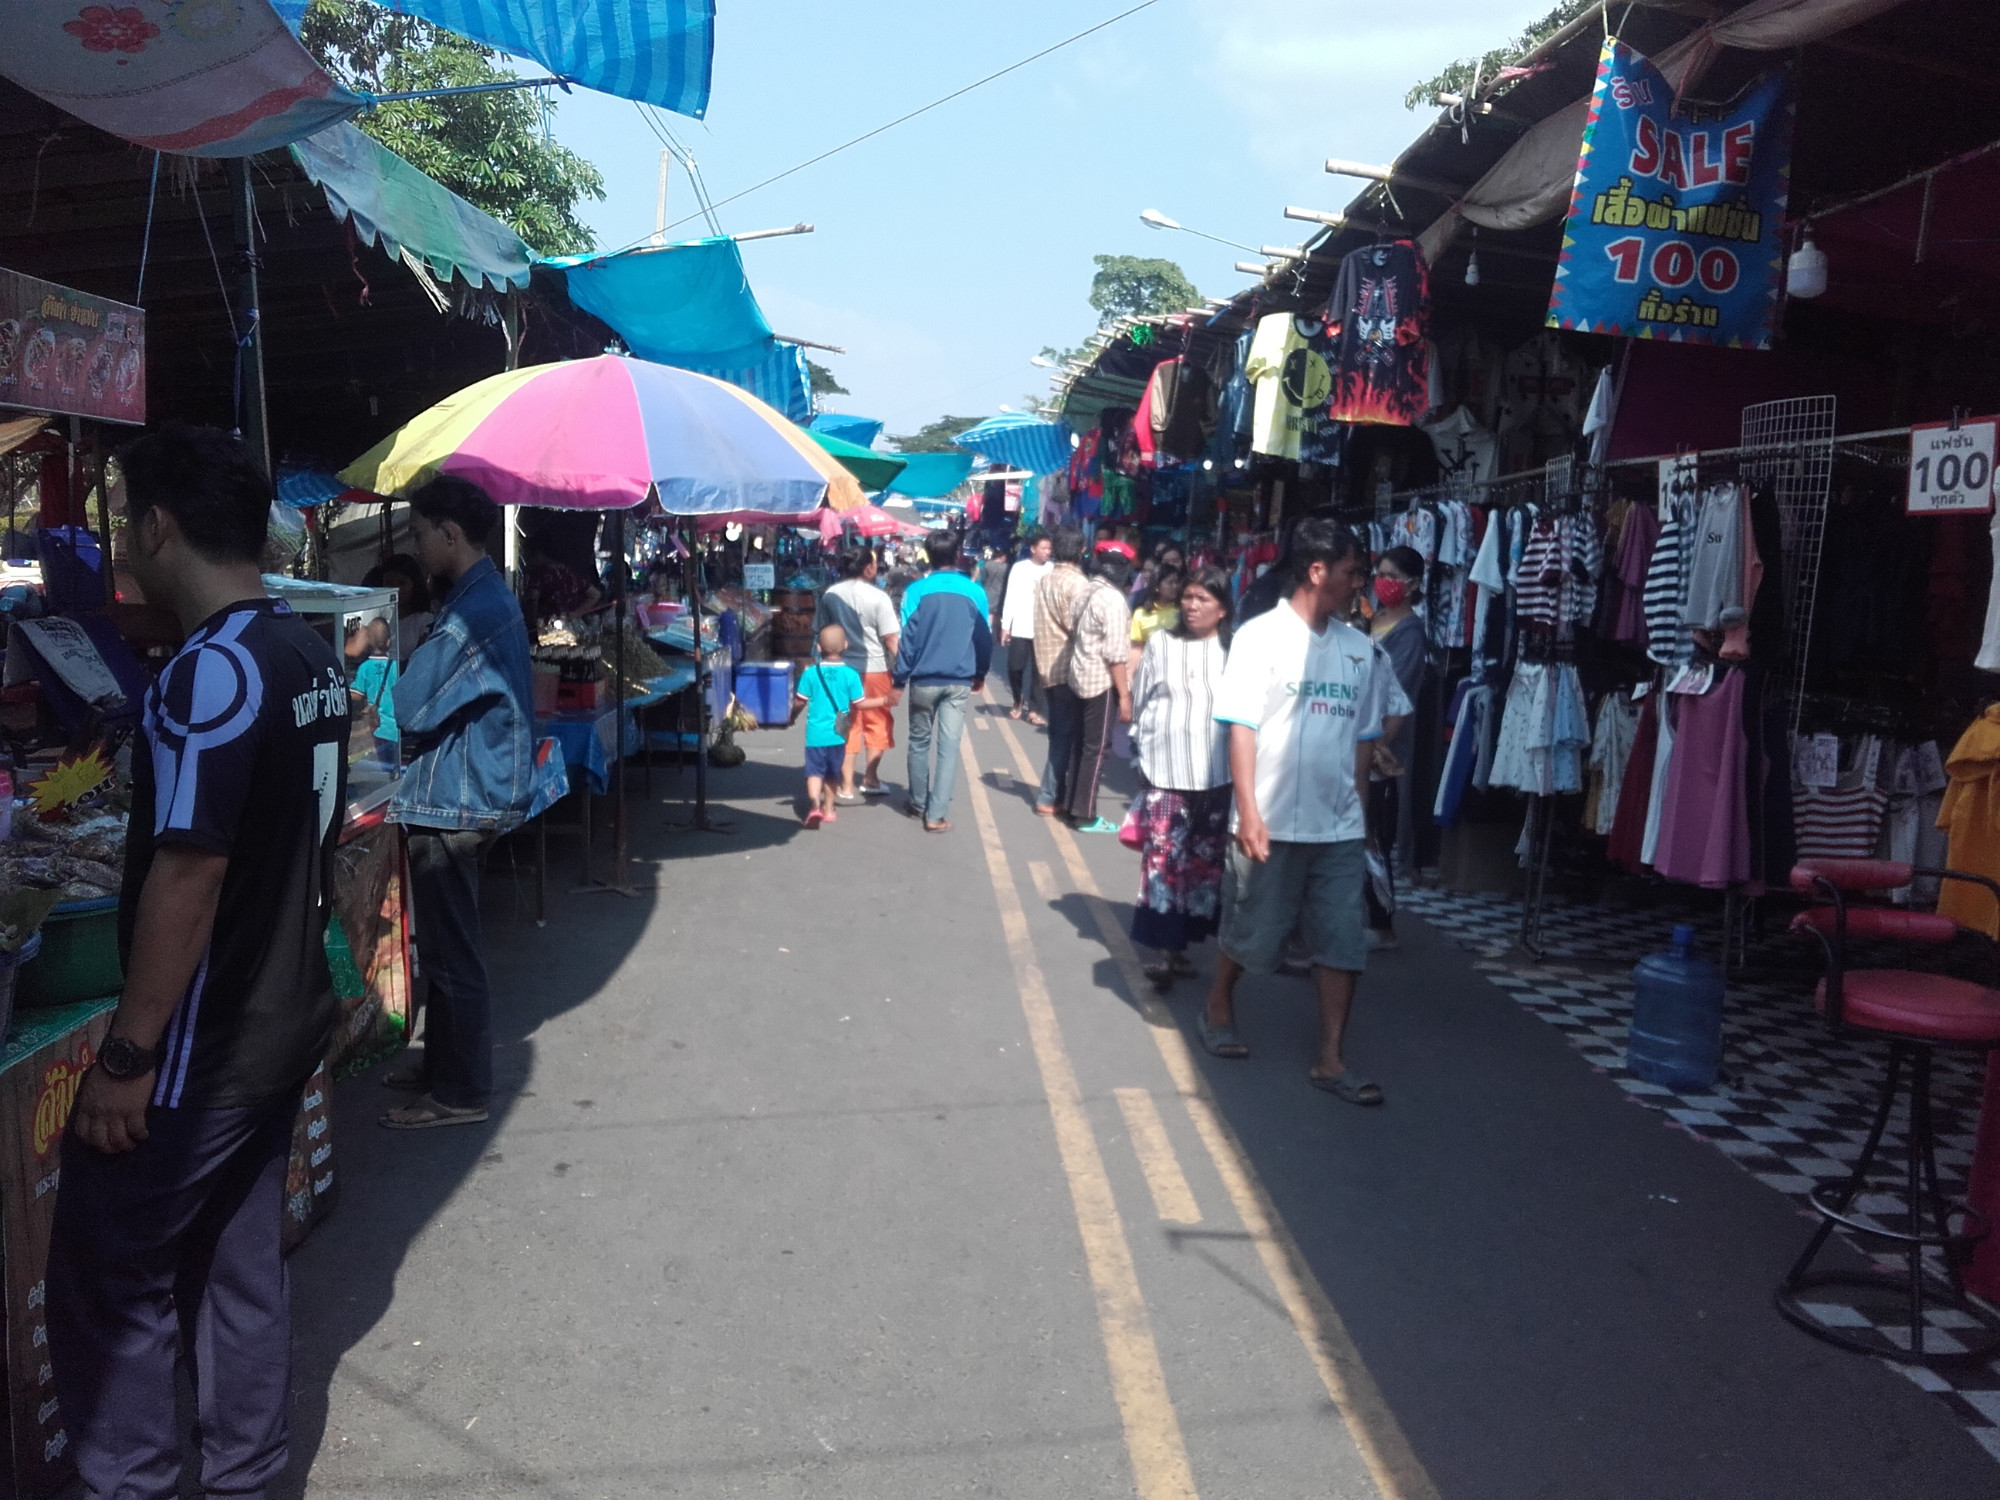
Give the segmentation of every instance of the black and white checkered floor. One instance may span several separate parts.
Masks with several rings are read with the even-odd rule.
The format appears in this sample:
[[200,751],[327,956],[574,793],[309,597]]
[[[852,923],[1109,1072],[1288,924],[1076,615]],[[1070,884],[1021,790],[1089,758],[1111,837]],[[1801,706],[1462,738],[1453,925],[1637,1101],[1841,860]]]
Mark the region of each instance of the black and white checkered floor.
[[[1592,1066],[1613,1078],[1632,1100],[1663,1112],[1672,1126],[1711,1143],[1759,1180],[1801,1203],[1815,1183],[1847,1175],[1866,1137],[1886,1061],[1881,1049],[1835,1039],[1816,1021],[1809,999],[1814,974],[1802,954],[1752,950],[1754,973],[1791,972],[1792,977],[1731,979],[1722,1076],[1711,1092],[1690,1096],[1635,1077],[1624,1067],[1634,963],[1646,953],[1665,950],[1677,921],[1697,924],[1701,949],[1712,957],[1722,946],[1717,914],[1549,903],[1542,933],[1543,956],[1537,961],[1518,948],[1522,906],[1511,898],[1417,888],[1398,892],[1405,909],[1469,949],[1486,978],[1566,1036]],[[1965,1054],[1940,1053],[1933,1078],[1938,1166],[1948,1192],[1960,1191],[1970,1166],[1983,1080],[1981,1061]],[[1947,1402],[1986,1450],[2000,1460],[2000,1361],[1944,1373],[1898,1365],[1890,1366]],[[1948,1310],[1933,1314],[1938,1349],[1949,1349],[1951,1328],[1964,1326],[1963,1316]],[[1884,1152],[1900,1151],[1900,1114],[1892,1118]],[[1866,1212],[1901,1212],[1897,1201],[1862,1199]]]

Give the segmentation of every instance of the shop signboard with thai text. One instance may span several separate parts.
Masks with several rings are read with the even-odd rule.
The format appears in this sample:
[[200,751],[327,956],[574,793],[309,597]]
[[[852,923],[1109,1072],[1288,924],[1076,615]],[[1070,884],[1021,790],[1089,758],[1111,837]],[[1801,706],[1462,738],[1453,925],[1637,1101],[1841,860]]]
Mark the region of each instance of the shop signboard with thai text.
[[0,268],[0,406],[143,425],[146,419],[144,310]]
[[1916,425],[1911,430],[1911,458],[1906,496],[1906,513],[1913,515],[1988,514],[1994,506],[1996,418]]
[[1785,247],[1784,220],[1789,181],[1793,105],[1788,74],[1780,69],[1751,84],[1734,102],[1718,107],[1676,99],[1675,87],[1647,58],[1612,38],[1604,40],[1547,318],[1552,328],[1763,350],[1774,336]]

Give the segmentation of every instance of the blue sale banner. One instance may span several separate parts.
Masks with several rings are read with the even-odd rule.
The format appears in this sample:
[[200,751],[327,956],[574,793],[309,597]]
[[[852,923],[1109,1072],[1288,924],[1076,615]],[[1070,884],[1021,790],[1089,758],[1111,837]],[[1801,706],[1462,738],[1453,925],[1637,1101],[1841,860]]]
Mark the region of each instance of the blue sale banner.
[[1548,314],[1548,326],[1596,333],[1767,349],[1775,332],[1789,179],[1793,105],[1787,73],[1773,72],[1724,109],[1675,103],[1674,87],[1647,58],[1609,36],[1603,44]]

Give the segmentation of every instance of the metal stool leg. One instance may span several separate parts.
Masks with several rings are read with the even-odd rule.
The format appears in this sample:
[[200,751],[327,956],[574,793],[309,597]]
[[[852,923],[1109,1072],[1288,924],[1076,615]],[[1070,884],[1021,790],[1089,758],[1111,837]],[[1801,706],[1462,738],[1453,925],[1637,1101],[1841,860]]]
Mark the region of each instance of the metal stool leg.
[[[1896,1099],[1904,1054],[1902,1044],[1894,1044],[1891,1049],[1889,1070],[1869,1134],[1856,1160],[1854,1170],[1845,1183],[1838,1201],[1838,1212],[1845,1214],[1861,1189],[1878,1150]],[[1789,1271],[1784,1284],[1787,1288],[1796,1287],[1806,1274],[1835,1227],[1834,1220],[1824,1216],[1805,1249]]]

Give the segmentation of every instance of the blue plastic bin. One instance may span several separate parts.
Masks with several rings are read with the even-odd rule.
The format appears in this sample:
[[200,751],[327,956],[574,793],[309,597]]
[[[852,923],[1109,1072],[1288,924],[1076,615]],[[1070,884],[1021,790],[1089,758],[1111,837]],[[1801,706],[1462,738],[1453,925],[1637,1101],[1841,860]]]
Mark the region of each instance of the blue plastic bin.
[[792,667],[788,661],[764,662],[744,661],[735,667],[735,692],[737,699],[756,719],[760,726],[784,726],[789,721],[792,686]]

